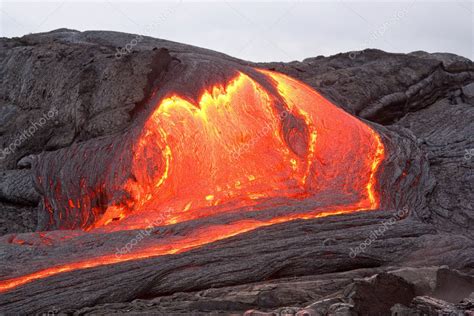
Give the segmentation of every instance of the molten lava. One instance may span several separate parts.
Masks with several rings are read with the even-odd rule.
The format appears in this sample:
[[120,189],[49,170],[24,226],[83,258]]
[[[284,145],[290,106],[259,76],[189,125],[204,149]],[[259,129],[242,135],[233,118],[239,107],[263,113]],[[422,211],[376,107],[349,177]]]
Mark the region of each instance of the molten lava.
[[[191,236],[178,236],[166,238],[154,245],[140,248],[122,256],[108,254],[49,268],[8,280],[0,281],[0,292],[43,278],[75,270],[183,252],[200,246],[262,227],[297,219],[307,219],[366,210],[374,210],[380,205],[376,187],[376,173],[384,155],[384,147],[378,134],[367,125],[338,108],[305,84],[279,73],[258,69],[266,82],[260,82],[246,74],[241,73],[225,86],[217,85],[204,92],[196,104],[176,94],[168,95],[159,102],[147,120],[133,149],[133,161],[130,167],[134,176],[123,185],[130,199],[125,203],[110,205],[102,216],[89,229],[104,231],[143,229],[150,225],[163,226],[240,210],[256,210],[250,207],[276,198],[295,199],[312,199],[337,192],[348,197],[348,204],[336,201],[331,207],[295,214],[279,215],[269,219],[242,219],[225,225],[215,225],[196,229]],[[69,206],[82,205],[80,201],[69,200]]]
[[159,225],[168,225],[229,211],[237,207],[253,205],[259,200],[276,197],[297,198],[311,197],[315,193],[337,189],[357,196],[357,208],[373,209],[377,207],[374,172],[381,158],[383,147],[376,133],[363,123],[336,107],[313,90],[300,82],[278,73],[260,70],[274,85],[280,95],[274,97],[249,76],[241,73],[226,86],[215,86],[203,94],[197,105],[176,95],[165,98],[160,102],[146,123],[134,149],[134,156],[132,168],[135,178],[124,185],[131,198],[128,205],[110,206],[100,220],[94,224],[94,228],[107,226],[111,230],[134,229],[144,228],[159,219]]

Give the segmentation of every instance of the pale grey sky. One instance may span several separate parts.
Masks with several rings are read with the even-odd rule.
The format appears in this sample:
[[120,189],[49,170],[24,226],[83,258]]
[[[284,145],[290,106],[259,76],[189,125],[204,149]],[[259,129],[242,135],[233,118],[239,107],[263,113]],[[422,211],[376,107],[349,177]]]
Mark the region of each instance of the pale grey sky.
[[243,59],[255,61],[285,61],[298,60],[319,55],[328,55],[371,47],[393,52],[408,52],[418,50],[433,52],[451,52],[473,59],[474,43],[473,35],[474,23],[474,6],[472,1],[445,1],[441,2],[413,0],[391,2],[383,1],[267,1],[263,2],[241,1],[126,1],[6,1],[0,0],[0,36],[15,37],[30,33],[43,32],[63,27],[80,30],[110,30],[142,34],[212,49]]

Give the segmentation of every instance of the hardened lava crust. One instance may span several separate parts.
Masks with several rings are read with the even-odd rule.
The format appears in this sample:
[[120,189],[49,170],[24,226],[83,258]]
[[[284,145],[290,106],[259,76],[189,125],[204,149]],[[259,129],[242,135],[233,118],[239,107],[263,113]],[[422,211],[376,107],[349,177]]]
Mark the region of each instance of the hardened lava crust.
[[344,311],[353,315],[379,315],[397,311],[428,313],[468,311],[474,304],[473,176],[474,152],[474,66],[471,60],[448,53],[425,53],[394,54],[371,49],[285,63],[253,63],[205,49],[169,41],[125,33],[60,29],[52,32],[0,39],[0,256],[0,314],[60,313],[76,315],[122,313],[177,315],[237,314],[266,315],[273,313],[324,315]]

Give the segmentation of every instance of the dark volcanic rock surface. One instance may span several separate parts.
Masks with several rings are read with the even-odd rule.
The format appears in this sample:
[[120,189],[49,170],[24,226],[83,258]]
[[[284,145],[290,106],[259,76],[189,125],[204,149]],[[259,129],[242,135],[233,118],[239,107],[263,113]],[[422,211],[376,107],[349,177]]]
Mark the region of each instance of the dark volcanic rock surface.
[[[205,49],[141,36],[132,51],[117,58],[117,49],[136,39],[136,35],[110,32],[61,30],[29,35],[20,38],[0,38],[0,149],[10,148],[0,153],[0,223],[0,279],[6,279],[41,267],[114,249],[119,244],[124,244],[134,236],[134,231],[113,234],[99,243],[96,237],[78,232],[54,231],[40,238],[49,240],[49,247],[43,247],[37,234],[23,234],[35,230],[43,193],[39,192],[33,176],[35,162],[39,154],[54,156],[60,148],[88,146],[88,142],[116,137],[132,127],[146,107],[153,88],[165,82],[170,73],[192,73],[201,61],[215,67],[214,77],[208,73],[208,83],[232,75],[218,65],[247,65],[276,70],[304,81],[345,110],[370,122],[383,134],[391,153],[385,167],[394,176],[381,180],[382,193],[387,200],[382,211],[291,222],[260,229],[180,254],[67,273],[31,283],[0,295],[0,312],[23,313],[69,311],[77,314],[127,312],[163,314],[220,311],[241,313],[247,309],[274,310],[280,307],[324,307],[324,313],[346,310],[366,315],[371,303],[363,292],[392,290],[397,299],[389,300],[380,293],[377,314],[399,303],[399,308],[426,310],[436,305],[441,311],[444,303],[431,300],[430,296],[448,302],[446,308],[456,309],[458,301],[474,291],[472,280],[446,268],[381,274],[370,281],[353,281],[399,267],[445,265],[471,275],[474,271],[474,189],[474,64],[469,60],[452,54],[416,52],[409,54],[392,54],[374,50],[312,58],[300,62],[255,64]],[[410,216],[401,219],[360,254],[351,258],[350,250],[357,247],[396,212],[406,206]],[[171,235],[192,231],[192,224],[183,223],[175,227],[160,229],[146,243]],[[342,292],[350,287],[357,290],[352,301]],[[457,291],[445,284],[456,284]]]

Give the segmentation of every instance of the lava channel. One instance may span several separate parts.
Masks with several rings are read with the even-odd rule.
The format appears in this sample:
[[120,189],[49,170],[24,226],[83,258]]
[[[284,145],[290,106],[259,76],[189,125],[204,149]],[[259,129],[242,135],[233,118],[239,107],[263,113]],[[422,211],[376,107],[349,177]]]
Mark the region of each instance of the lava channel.
[[[278,198],[301,200],[313,199],[336,192],[348,196],[351,202],[342,205],[337,201],[325,209],[274,217],[270,219],[243,219],[224,225],[215,225],[196,230],[192,235],[167,240],[162,244],[148,246],[119,257],[109,254],[56,266],[0,282],[0,293],[30,282],[62,273],[128,261],[179,253],[262,227],[298,219],[308,219],[338,214],[377,209],[380,203],[376,188],[377,172],[384,157],[384,147],[379,135],[366,124],[338,108],[307,85],[280,73],[264,70],[257,70],[264,79],[255,79],[241,72],[227,85],[216,85],[204,92],[196,105],[177,94],[171,94],[159,101],[144,125],[133,148],[133,160],[130,167],[134,176],[123,184],[123,188],[130,198],[127,203],[110,205],[99,219],[86,230],[106,232],[145,228],[154,222],[159,227],[240,210],[255,210],[251,207]],[[81,201],[69,201],[79,205]]]
[[242,206],[250,206],[275,197],[296,198],[310,198],[320,192],[343,191],[357,200],[346,208],[376,209],[379,203],[375,188],[375,171],[383,155],[383,146],[378,135],[368,126],[332,104],[308,86],[281,74],[268,71],[260,70],[274,86],[279,95],[275,97],[250,77],[241,73],[226,86],[215,86],[204,93],[196,105],[174,94],[160,102],[146,123],[135,147],[132,167],[134,178],[125,183],[125,189],[132,198],[126,205],[112,205],[99,220],[94,223],[93,228],[105,228],[109,231],[128,229],[141,229],[160,218],[160,225],[167,225],[227,212]]

